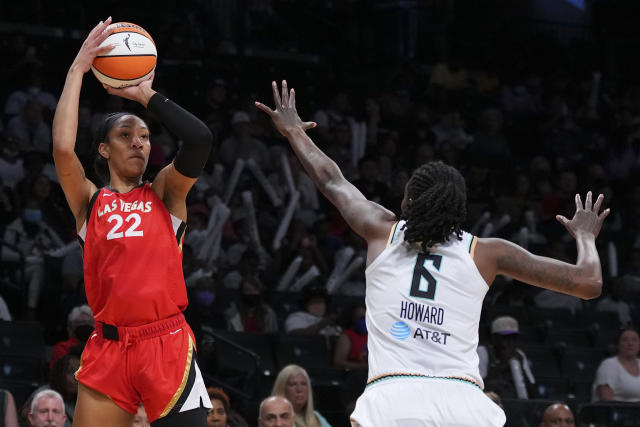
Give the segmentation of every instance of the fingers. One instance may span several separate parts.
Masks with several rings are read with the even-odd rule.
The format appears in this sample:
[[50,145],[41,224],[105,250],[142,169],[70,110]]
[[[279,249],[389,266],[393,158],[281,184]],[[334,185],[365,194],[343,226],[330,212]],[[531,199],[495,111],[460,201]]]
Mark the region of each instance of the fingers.
[[606,208],[598,217],[598,218],[601,224],[602,223],[606,217],[610,214],[610,208]]
[[592,192],[588,190],[585,201],[585,207],[584,205],[585,210],[590,211],[592,208]]
[[597,215],[601,207],[602,203],[604,199],[604,195],[600,193],[593,207],[593,210]]
[[281,101],[280,94],[279,95],[278,90],[277,83],[274,81],[272,81],[272,88],[274,100],[276,108],[276,109],[281,105]]
[[270,117],[274,112],[272,109],[261,103],[256,101],[255,103],[256,107],[268,114]]
[[89,34],[88,38],[90,38],[98,35],[102,35],[105,33],[105,29],[110,25],[112,20],[111,16],[109,16],[105,21],[101,21],[93,28]]
[[291,109],[295,110],[295,90],[292,88],[290,91],[289,101],[288,105]]
[[282,102],[282,106],[284,107],[289,105],[289,101],[288,86],[286,80],[282,80],[282,96],[281,100]]
[[583,208],[582,200],[581,199],[580,194],[576,194],[575,199],[576,206],[576,210],[582,210]]

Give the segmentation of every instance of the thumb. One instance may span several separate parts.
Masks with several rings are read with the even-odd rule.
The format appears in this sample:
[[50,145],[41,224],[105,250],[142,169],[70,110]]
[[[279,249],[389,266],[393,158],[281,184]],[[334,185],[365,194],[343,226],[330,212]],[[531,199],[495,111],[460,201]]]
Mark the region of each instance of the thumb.
[[317,123],[313,122],[303,122],[302,125],[303,129],[306,130],[311,129],[317,127]]
[[556,220],[566,227],[568,225],[569,221],[567,218],[561,215],[556,215]]

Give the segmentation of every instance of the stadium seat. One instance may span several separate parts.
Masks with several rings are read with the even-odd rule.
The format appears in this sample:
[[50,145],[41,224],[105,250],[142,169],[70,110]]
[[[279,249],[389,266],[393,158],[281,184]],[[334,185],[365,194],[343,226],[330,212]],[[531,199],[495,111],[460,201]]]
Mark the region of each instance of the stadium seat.
[[601,361],[607,357],[606,349],[600,348],[586,348],[568,347],[561,353],[561,362],[563,374],[568,378],[586,380],[592,381],[596,371]]
[[530,365],[531,370],[535,377],[539,376],[552,377],[556,377],[560,376],[561,372],[556,352],[553,347],[544,345],[523,345],[517,345],[526,355]]
[[565,347],[587,347],[592,343],[584,329],[562,329],[554,328],[546,331],[546,343],[549,345]]
[[[304,367],[307,371],[324,369],[328,370],[332,369],[330,349],[327,341],[327,337],[320,335],[296,335],[280,334],[276,336],[275,346],[277,363],[280,369],[285,366],[293,363]],[[310,376],[313,374],[309,372]]]
[[602,402],[600,403],[591,403],[580,405],[577,412],[577,421],[576,425],[583,426],[632,427],[636,427],[640,426],[640,406],[636,403],[608,402]]
[[581,328],[591,331],[599,331],[616,330],[620,327],[620,323],[618,315],[616,312],[607,312],[588,310],[584,310],[576,313],[576,325]]

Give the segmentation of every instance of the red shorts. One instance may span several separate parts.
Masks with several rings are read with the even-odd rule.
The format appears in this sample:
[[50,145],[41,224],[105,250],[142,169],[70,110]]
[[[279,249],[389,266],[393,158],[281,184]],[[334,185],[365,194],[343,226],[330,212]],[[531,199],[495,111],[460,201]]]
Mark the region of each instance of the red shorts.
[[195,340],[192,332],[181,313],[173,317],[137,327],[117,327],[96,322],[96,329],[88,340],[82,355],[80,367],[76,373],[76,379],[83,384],[108,396],[113,402],[130,413],[135,414],[140,404],[143,403],[150,422],[165,416],[201,407],[211,407],[206,388],[196,361]]

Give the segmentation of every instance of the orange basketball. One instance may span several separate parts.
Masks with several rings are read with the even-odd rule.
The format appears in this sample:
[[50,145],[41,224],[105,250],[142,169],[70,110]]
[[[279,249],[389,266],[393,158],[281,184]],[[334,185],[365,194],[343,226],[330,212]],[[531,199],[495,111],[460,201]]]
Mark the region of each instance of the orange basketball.
[[148,78],[155,68],[157,60],[157,52],[155,44],[148,32],[136,24],[125,22],[120,22],[109,25],[115,30],[100,45],[116,45],[111,51],[94,59],[92,66],[93,73],[100,82],[116,88],[120,88],[135,85]]

